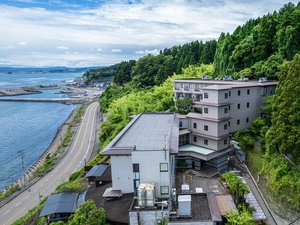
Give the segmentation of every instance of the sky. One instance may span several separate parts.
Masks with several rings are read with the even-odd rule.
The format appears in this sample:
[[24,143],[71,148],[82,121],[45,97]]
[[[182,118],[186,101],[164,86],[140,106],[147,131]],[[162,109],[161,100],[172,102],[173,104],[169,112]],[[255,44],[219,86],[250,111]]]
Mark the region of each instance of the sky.
[[244,24],[247,20],[261,16],[279,9],[288,1],[280,0],[145,0],[40,0],[0,0],[0,66],[17,66],[32,67],[55,66],[80,67],[111,65],[125,60],[136,59],[148,54],[157,55],[160,49],[197,40],[207,41],[218,38],[221,32],[232,32],[239,25]]

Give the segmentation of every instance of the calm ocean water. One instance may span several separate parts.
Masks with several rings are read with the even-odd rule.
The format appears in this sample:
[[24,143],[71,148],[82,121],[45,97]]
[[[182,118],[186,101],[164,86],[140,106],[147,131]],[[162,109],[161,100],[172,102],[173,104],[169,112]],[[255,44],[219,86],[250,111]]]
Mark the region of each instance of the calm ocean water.
[[[30,168],[34,163],[47,148],[53,139],[58,129],[76,107],[75,105],[67,105],[56,103],[5,102],[0,102],[0,190],[4,188],[20,177],[23,173],[22,166],[22,160],[20,152],[24,152],[24,164],[25,170]],[[46,85],[53,84],[61,85],[66,83],[66,80],[71,82],[73,78],[83,75],[80,73],[51,73],[47,74],[0,74],[0,89],[24,86]],[[60,90],[46,90],[41,94],[34,94],[35,98],[56,98],[67,97],[56,93]]]

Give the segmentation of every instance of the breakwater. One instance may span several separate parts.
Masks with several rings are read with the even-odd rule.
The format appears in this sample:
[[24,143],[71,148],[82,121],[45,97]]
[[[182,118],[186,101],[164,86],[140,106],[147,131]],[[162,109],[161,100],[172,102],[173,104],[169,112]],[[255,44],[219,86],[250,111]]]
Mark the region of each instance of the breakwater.
[[55,103],[72,104],[80,104],[84,102],[84,99],[82,98],[69,98],[71,99],[63,98],[16,98],[10,97],[12,98],[0,98],[0,101],[5,102],[38,102]]

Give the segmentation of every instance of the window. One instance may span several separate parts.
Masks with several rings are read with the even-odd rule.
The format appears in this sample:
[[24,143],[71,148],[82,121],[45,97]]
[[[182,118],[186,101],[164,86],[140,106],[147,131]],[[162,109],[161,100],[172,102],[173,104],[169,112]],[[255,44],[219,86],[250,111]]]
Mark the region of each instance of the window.
[[228,95],[227,91],[224,95],[224,98],[227,99],[228,97]]
[[228,107],[229,111],[231,108],[230,104]]
[[204,108],[204,113],[208,114],[206,113],[208,113],[208,108]]
[[229,120],[228,122],[228,126],[229,128],[231,124]]
[[240,104],[237,104],[237,109],[240,109]]
[[179,127],[182,128],[182,121],[179,122]]
[[204,98],[207,99],[208,99],[208,93],[204,93]]
[[241,91],[239,89],[238,91],[238,96],[242,95],[241,94]]
[[231,95],[231,91],[229,91],[229,98]]
[[139,164],[133,164],[133,172],[139,172]]
[[208,131],[208,125],[204,125],[204,130],[207,131]]
[[195,135],[193,138],[195,143],[196,141],[197,143],[197,137]]
[[139,164],[132,164],[133,166],[133,179],[134,191],[134,195],[137,196],[137,192],[138,193],[137,191],[140,183],[140,175],[139,168]]
[[168,163],[160,163],[160,172],[168,172]]
[[224,109],[224,113],[227,114],[228,112],[228,108],[226,106]]
[[247,89],[247,95],[250,95],[250,89]]
[[250,106],[250,103],[248,101],[247,103],[247,108],[251,107]]
[[227,130],[228,126],[227,124],[224,124],[224,130]]
[[168,195],[169,193],[169,186],[160,186],[160,189],[161,195]]
[[224,139],[224,145],[227,145],[227,139]]
[[249,123],[249,117],[246,118],[246,123]]
[[262,95],[266,95],[267,93],[267,87],[263,87],[263,90]]
[[237,120],[237,125],[241,124],[240,123],[240,120],[238,118]]
[[204,144],[207,145],[208,145],[208,140],[206,139],[204,139]]
[[197,123],[193,123],[193,128],[197,129],[195,128],[197,128]]

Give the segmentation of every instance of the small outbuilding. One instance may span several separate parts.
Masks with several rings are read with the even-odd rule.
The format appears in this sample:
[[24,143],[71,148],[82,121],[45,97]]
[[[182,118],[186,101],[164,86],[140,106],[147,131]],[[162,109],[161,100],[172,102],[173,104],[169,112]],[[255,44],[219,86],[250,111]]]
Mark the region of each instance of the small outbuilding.
[[48,223],[59,221],[66,221],[75,212],[82,201],[85,197],[84,198],[85,193],[80,194],[78,193],[60,193],[49,196],[40,214],[40,217],[46,217]]
[[111,169],[110,165],[106,164],[99,164],[101,165],[96,165],[94,166],[87,172],[86,177],[88,179],[89,183],[95,182],[96,187],[100,186],[107,183],[111,182]]

